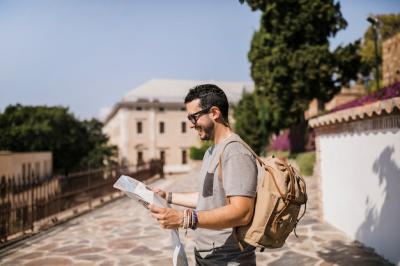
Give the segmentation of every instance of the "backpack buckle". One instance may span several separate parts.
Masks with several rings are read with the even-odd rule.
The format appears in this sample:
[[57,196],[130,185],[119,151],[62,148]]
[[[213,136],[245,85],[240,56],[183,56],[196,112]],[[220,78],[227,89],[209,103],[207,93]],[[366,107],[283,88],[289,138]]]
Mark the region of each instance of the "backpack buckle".
[[292,194],[288,194],[286,198],[286,200],[291,201],[295,201],[296,200],[296,196]]

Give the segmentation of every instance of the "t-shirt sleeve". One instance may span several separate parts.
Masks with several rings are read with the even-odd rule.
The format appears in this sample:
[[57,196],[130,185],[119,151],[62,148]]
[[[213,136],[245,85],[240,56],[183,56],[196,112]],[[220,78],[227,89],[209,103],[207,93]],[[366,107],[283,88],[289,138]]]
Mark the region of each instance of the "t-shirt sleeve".
[[225,190],[226,196],[245,196],[254,197],[256,196],[257,180],[257,167],[255,159],[252,155],[243,153],[236,153],[224,159],[222,170],[223,181],[223,185]]

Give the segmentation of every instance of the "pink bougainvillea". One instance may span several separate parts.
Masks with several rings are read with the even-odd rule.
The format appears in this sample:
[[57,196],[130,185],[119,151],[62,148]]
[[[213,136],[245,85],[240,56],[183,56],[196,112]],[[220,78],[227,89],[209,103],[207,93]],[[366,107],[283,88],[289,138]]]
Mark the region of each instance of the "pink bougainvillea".
[[364,105],[375,102],[380,100],[384,100],[396,97],[400,97],[400,82],[398,82],[394,84],[381,89],[375,92],[357,99],[338,106],[331,110],[330,112],[334,112],[342,110]]

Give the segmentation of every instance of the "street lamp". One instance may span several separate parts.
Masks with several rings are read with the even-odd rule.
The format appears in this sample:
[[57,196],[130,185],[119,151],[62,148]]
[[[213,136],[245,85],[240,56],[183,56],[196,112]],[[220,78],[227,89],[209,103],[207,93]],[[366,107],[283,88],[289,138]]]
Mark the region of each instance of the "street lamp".
[[369,16],[367,19],[368,22],[372,25],[374,32],[374,39],[375,57],[375,64],[376,66],[375,77],[377,85],[377,89],[381,88],[380,87],[379,81],[380,77],[379,72],[379,66],[378,47],[378,29],[380,25],[380,22],[378,18],[377,17]]

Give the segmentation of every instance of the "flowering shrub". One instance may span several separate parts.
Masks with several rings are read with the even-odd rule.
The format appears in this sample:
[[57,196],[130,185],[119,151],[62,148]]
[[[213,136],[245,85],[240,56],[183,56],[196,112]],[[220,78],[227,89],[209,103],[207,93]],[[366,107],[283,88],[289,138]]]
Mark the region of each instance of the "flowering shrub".
[[290,150],[290,149],[289,130],[285,130],[282,134],[278,135],[274,140],[273,138],[271,145],[271,149],[275,151],[285,151]]
[[355,107],[364,105],[375,102],[380,100],[384,100],[396,97],[400,97],[400,82],[397,82],[390,86],[383,88],[382,89],[368,95],[364,96],[360,98],[346,103],[338,106],[335,108],[331,110],[331,112],[335,112],[337,111]]

